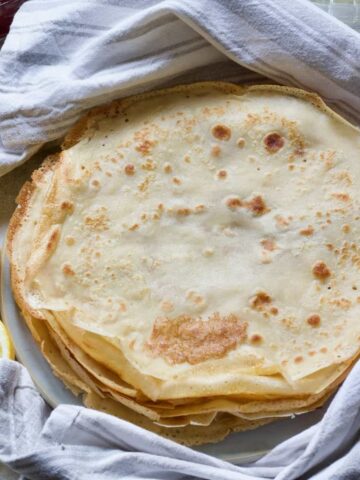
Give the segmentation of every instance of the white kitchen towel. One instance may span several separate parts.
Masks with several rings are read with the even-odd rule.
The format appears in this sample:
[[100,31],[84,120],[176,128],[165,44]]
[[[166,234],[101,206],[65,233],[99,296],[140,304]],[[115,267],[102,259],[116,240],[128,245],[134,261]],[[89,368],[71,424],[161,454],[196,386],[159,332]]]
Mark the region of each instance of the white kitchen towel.
[[281,444],[260,460],[248,465],[239,467],[179,445],[124,421],[103,413],[77,406],[61,405],[51,412],[36,390],[25,368],[16,362],[0,360],[0,461],[5,462],[25,478],[33,480],[143,480],[263,480],[267,479],[286,480],[304,479],[321,480],[358,480],[360,476],[360,361],[354,368],[336,395],[321,422]]
[[360,35],[305,0],[31,0],[21,7],[0,53],[0,175],[5,173],[21,163],[43,143],[62,136],[85,109],[118,97],[171,83],[178,83],[204,79],[220,79],[234,81],[258,81],[260,74],[280,83],[316,91],[354,122],[360,121]]

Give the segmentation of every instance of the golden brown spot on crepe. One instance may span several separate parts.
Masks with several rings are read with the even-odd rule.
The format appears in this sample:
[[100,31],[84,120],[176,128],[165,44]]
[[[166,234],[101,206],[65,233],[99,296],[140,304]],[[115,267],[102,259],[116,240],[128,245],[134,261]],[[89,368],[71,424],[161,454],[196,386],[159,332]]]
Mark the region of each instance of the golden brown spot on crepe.
[[63,201],[61,204],[61,210],[69,213],[73,212],[74,208],[74,204],[72,202],[68,201]]
[[173,177],[172,182],[177,185],[180,185],[182,183],[180,179],[177,177]]
[[328,350],[327,347],[321,347],[320,350],[321,353],[327,353]]
[[217,177],[220,179],[225,179],[227,176],[227,171],[225,170],[219,170],[217,173]]
[[99,231],[104,231],[108,229],[108,217],[104,214],[97,214],[99,215],[85,217],[85,224],[90,227],[94,230]]
[[214,253],[214,249],[210,248],[205,248],[203,251],[203,255],[207,257],[212,256]]
[[146,192],[149,186],[151,181],[153,178],[151,176],[147,176],[144,180],[144,181],[137,185],[138,190],[143,193]]
[[228,141],[231,137],[231,129],[225,125],[223,124],[218,124],[213,127],[211,131],[213,136],[218,139],[224,141]]
[[313,350],[308,352],[309,356],[313,356],[316,355],[316,351]]
[[95,179],[91,181],[92,186],[97,187],[101,186],[100,185],[100,182],[97,180]]
[[203,108],[202,111],[206,117],[208,117],[212,115],[220,116],[224,115],[225,111],[225,108],[221,106],[215,106],[210,108],[208,107]]
[[148,140],[144,140],[134,148],[143,155],[146,155],[150,153],[151,151],[151,150],[156,143],[155,141],[150,140],[146,139]]
[[191,209],[187,208],[178,208],[176,211],[177,214],[181,216],[187,216],[191,214],[192,213]]
[[292,164],[288,164],[288,170],[293,171],[295,169],[295,165],[291,163]]
[[248,202],[245,203],[246,207],[256,216],[258,216],[262,215],[268,211],[269,211],[262,197],[258,195]]
[[350,197],[348,193],[338,192],[340,193],[333,193],[332,196],[338,200],[344,202],[348,202],[350,199]]
[[276,245],[274,241],[275,240],[269,239],[264,239],[260,242],[264,249],[268,251],[273,251],[276,249]]
[[318,327],[320,325],[321,321],[320,315],[314,314],[312,315],[311,315],[307,318],[307,322],[310,326],[314,327]]
[[250,342],[254,344],[258,344],[262,342],[263,339],[261,335],[257,334],[253,334],[250,338]]
[[218,157],[220,155],[221,151],[221,147],[218,145],[213,145],[211,149],[211,155],[215,157]]
[[125,311],[126,313],[127,309],[125,302],[120,302],[119,305],[119,310],[124,313]]
[[263,264],[267,264],[272,263],[272,259],[271,259],[270,255],[269,255],[265,252],[263,252],[260,258],[260,262]]
[[299,233],[304,236],[309,236],[313,235],[314,231],[314,229],[313,227],[309,225],[309,226],[300,230]]
[[73,237],[69,236],[68,235],[65,239],[65,241],[66,245],[71,246],[75,244],[75,239]]
[[270,313],[273,315],[277,315],[279,311],[277,307],[271,307],[270,309]]
[[344,310],[348,310],[351,307],[352,303],[349,299],[345,298],[335,298],[329,300],[329,304],[337,307]]
[[342,231],[347,234],[348,233],[351,231],[351,228],[349,224],[344,224],[342,227]]
[[283,228],[289,225],[290,221],[284,217],[280,215],[276,215],[275,217],[276,223],[278,227]]
[[46,246],[46,251],[49,252],[53,251],[55,248],[57,244],[60,237],[60,230],[61,229],[57,228],[51,234]]
[[135,166],[132,164],[126,164],[124,168],[125,174],[131,176],[135,174]]
[[284,146],[284,139],[280,134],[276,132],[274,132],[267,134],[264,138],[264,144],[267,151],[272,154],[277,152],[279,150]]
[[347,186],[351,186],[353,182],[352,181],[351,177],[347,171],[340,171],[342,172],[338,172],[334,175],[336,180],[345,183]]
[[171,312],[174,308],[174,306],[172,302],[168,301],[162,301],[160,305],[161,310],[166,313]]
[[138,229],[139,228],[139,224],[135,224],[137,223],[133,224],[133,225],[129,227],[129,231],[134,231]]
[[244,148],[245,144],[246,143],[244,138],[240,137],[240,139],[239,137],[236,143],[239,148]]
[[294,325],[294,322],[289,318],[284,318],[282,319],[281,320],[282,324],[287,328],[289,329],[293,329]]
[[323,280],[327,278],[331,275],[331,273],[325,262],[321,261],[318,261],[313,265],[312,270],[314,276],[321,280]]
[[197,205],[194,210],[195,210],[196,215],[197,214],[205,212],[206,208],[205,205],[199,204],[201,205]]
[[297,355],[294,359],[295,364],[296,363],[300,363],[304,360],[302,356],[300,354],[298,357]]
[[264,305],[271,303],[272,300],[270,296],[265,292],[262,291],[257,293],[250,299],[250,304],[252,308],[257,309],[262,309]]
[[254,114],[248,113],[246,117],[246,125],[249,126],[253,126],[261,122],[261,118],[258,114]]
[[231,197],[226,200],[226,206],[231,209],[234,210],[242,206],[243,204],[243,203],[239,197]]
[[155,162],[151,159],[147,159],[141,166],[142,169],[148,171],[152,171],[156,169],[156,162]]
[[200,306],[204,306],[206,302],[204,297],[200,294],[194,291],[189,291],[186,296],[187,300],[188,300],[195,305]]
[[188,315],[183,315],[173,318],[166,317],[162,318],[156,318],[150,338],[146,345],[154,355],[162,357],[171,364],[178,364],[186,362],[192,365],[197,364],[210,359],[216,359],[224,357],[229,351],[235,349],[238,344],[246,339],[247,323],[240,320],[238,316],[231,314],[223,317],[219,313],[215,313],[206,320],[200,318],[194,318]]
[[75,274],[75,273],[71,267],[70,264],[64,264],[62,268],[63,273],[66,275],[70,276],[74,276]]
[[168,174],[170,174],[172,171],[172,167],[170,163],[165,163],[164,166],[164,172]]
[[184,161],[187,163],[191,163],[191,159],[189,155],[185,155],[184,157]]
[[333,168],[334,164],[335,151],[329,151],[331,152],[327,152],[327,153],[325,156],[325,169],[327,170],[331,170],[329,169]]

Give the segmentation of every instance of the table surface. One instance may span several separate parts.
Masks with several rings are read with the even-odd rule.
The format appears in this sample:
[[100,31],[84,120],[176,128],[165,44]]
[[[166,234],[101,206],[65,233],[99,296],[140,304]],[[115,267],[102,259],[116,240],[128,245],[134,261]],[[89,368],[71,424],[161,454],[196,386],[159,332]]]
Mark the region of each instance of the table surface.
[[[15,207],[15,198],[21,187],[30,176],[32,171],[39,165],[44,157],[44,151],[37,154],[30,160],[13,171],[0,178],[0,248],[2,247],[6,232],[7,225]],[[347,24],[352,28],[360,32],[360,0],[318,0],[312,2],[322,9]],[[0,464],[0,480],[17,480],[19,476],[3,465]],[[0,38],[0,48],[2,43]]]

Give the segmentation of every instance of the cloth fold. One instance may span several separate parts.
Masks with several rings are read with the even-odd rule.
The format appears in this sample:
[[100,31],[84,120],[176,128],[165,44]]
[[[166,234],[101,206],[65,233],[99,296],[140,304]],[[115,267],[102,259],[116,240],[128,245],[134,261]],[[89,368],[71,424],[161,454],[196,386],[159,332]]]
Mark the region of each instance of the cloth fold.
[[[357,124],[360,118],[360,35],[304,0],[163,0],[29,0],[20,8],[0,54],[0,176],[23,162],[46,142],[62,137],[86,109],[113,99],[153,88],[204,80],[220,80],[236,82],[276,82],[318,92],[331,106]],[[28,479],[53,479],[104,480],[123,478],[145,479],[288,480],[311,478],[317,480],[340,480],[360,478],[360,365],[354,368],[320,423],[283,443],[257,462],[238,467],[173,443],[113,417],[80,407],[63,405],[51,412],[38,393],[25,369],[19,363],[0,361],[0,459]]]
[[[333,400],[321,422],[284,442],[257,462],[243,466],[236,466],[180,445],[107,414],[77,406],[61,405],[51,412],[34,386],[26,369],[15,361],[0,360],[0,460],[27,478],[33,480],[105,480],[121,478],[179,480],[189,479],[216,480],[262,480],[266,479],[291,480],[310,477],[306,473],[314,471],[313,480],[346,480],[360,478],[360,443],[359,439],[360,423],[360,362],[356,365]],[[331,465],[324,466],[331,458]]]

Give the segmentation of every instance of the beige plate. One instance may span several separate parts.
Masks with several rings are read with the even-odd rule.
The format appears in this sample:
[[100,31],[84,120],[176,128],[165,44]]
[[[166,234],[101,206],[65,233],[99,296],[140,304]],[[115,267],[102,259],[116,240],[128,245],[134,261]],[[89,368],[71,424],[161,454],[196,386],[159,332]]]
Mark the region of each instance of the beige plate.
[[[21,316],[13,297],[10,285],[10,276],[8,259],[3,253],[1,275],[1,315],[12,337],[16,352],[17,358],[28,370],[34,382],[45,400],[53,407],[63,403],[67,404],[82,405],[81,399],[74,396],[64,385],[61,381],[54,376],[50,367],[42,355],[36,343]],[[283,441],[297,434],[321,420],[327,408],[327,404],[323,408],[296,417],[278,421],[251,431],[231,434],[220,443],[204,445],[194,449],[196,450],[236,464],[241,464],[254,461],[262,456]]]

